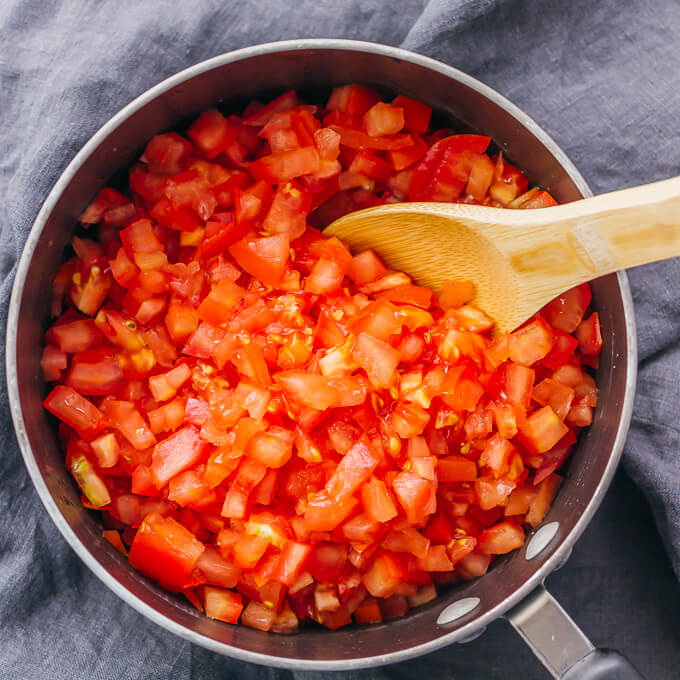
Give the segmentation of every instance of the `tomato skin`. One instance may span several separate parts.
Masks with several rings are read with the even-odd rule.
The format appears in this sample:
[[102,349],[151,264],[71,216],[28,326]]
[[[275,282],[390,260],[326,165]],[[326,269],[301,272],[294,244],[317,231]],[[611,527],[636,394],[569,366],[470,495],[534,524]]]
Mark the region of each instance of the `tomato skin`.
[[164,518],[156,514],[150,514],[144,519],[137,532],[130,548],[129,558],[131,565],[169,590],[177,593],[189,584],[192,572],[205,547],[187,529],[170,517]]

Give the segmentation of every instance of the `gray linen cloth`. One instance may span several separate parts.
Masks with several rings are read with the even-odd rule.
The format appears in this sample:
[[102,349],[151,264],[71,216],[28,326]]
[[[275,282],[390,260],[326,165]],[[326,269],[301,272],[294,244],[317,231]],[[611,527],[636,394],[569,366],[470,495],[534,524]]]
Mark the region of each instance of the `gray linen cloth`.
[[[0,6],[0,328],[4,328],[15,265],[32,222],[52,185],[79,148],[111,115],[151,85],[193,63],[235,48],[278,39],[329,36],[368,40],[401,46],[438,58],[483,80],[522,107],[558,141],[597,193],[678,174],[680,138],[680,7],[676,0],[402,0],[393,3],[382,0],[222,0],[183,2],[168,0],[3,0]],[[215,656],[157,628],[116,598],[82,565],[58,533],[36,496],[19,455],[9,416],[3,374],[0,405],[0,677],[22,680],[69,679],[185,678],[322,676],[261,668]],[[680,592],[655,534],[648,510],[635,488],[620,472],[606,501],[564,569],[549,579],[549,584],[597,643],[621,648],[650,678],[680,678]],[[638,320],[641,370],[633,425],[625,453],[625,469],[647,498],[675,573],[680,577],[680,429],[677,416],[680,399],[680,260],[638,269],[630,273]],[[394,667],[346,674],[348,678],[414,677],[425,672],[438,678],[546,678],[547,674],[504,624],[497,623],[481,639]]]

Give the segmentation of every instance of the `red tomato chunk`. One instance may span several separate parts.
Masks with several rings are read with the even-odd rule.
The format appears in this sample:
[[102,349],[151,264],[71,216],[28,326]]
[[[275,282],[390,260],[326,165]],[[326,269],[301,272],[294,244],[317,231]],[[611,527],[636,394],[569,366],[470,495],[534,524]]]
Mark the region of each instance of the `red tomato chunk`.
[[82,493],[83,504],[104,514],[105,536],[143,574],[186,598],[210,618],[279,633],[294,633],[306,620],[333,629],[352,623],[369,624],[400,616],[437,596],[436,585],[480,577],[496,556],[519,548],[526,534],[543,521],[562,479],[558,471],[570,455],[581,428],[591,423],[598,391],[587,369],[596,367],[604,339],[588,283],[562,295],[513,333],[493,337],[493,321],[473,306],[475,289],[468,281],[446,281],[439,295],[414,283],[407,273],[390,271],[372,249],[355,253],[321,231],[330,221],[350,211],[396,201],[456,201],[516,209],[555,205],[551,195],[534,187],[500,154],[489,153],[490,138],[431,128],[431,107],[401,95],[389,101],[361,84],[335,87],[326,103],[302,104],[293,90],[268,103],[252,102],[240,116],[213,109],[202,113],[182,135],[174,132],[154,137],[130,172],[125,192],[104,188],[80,217],[83,234],[73,239],[74,256],[62,265],[55,280],[51,308],[55,322],[47,332],[40,366],[52,388],[43,404],[59,420],[66,463]]

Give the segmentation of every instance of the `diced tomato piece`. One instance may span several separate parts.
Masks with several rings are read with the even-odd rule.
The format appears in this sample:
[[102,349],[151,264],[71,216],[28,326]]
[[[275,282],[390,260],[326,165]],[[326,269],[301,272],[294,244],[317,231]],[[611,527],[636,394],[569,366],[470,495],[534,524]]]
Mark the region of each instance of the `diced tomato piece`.
[[41,356],[40,365],[45,380],[54,382],[59,380],[62,376],[63,371],[68,367],[68,357],[63,351],[54,345],[48,344],[45,347]]
[[301,371],[285,371],[273,375],[274,380],[290,398],[300,404],[321,410],[325,410],[337,404],[340,398],[338,391],[330,385],[327,379],[321,376]]
[[249,164],[249,171],[257,180],[263,180],[272,184],[286,183],[295,178],[318,171],[320,164],[320,159],[316,147],[308,146],[295,149],[274,153],[268,156],[263,156]]
[[509,480],[498,479],[493,476],[478,477],[475,481],[475,490],[478,500],[479,505],[482,510],[489,510],[498,505],[502,505],[515,487],[515,483]]
[[555,412],[561,420],[564,420],[569,412],[574,396],[574,390],[550,378],[547,378],[534,387],[532,395],[534,400],[539,404],[543,406],[549,405]]
[[381,99],[377,93],[363,86],[354,84],[352,85],[346,85],[334,88],[327,103],[326,108],[330,111],[341,111],[356,116],[361,116]]
[[278,286],[285,269],[289,255],[289,238],[287,234],[277,234],[277,235],[255,239],[243,239],[235,243],[229,248],[229,252],[244,270],[267,285],[274,287]]
[[311,207],[312,197],[305,187],[299,181],[293,180],[278,186],[275,193],[270,207],[263,222],[263,228],[266,232],[274,234],[279,233],[286,233],[292,241],[304,232],[306,224],[306,219]]
[[371,478],[368,482],[361,487],[361,498],[362,504],[367,515],[376,522],[387,522],[397,516],[398,512],[383,480],[375,478]]
[[304,516],[306,528],[310,531],[332,531],[349,516],[357,504],[357,500],[351,496],[339,502],[331,498],[325,490],[317,492],[306,504]]
[[90,505],[94,508],[101,508],[107,506],[111,501],[111,497],[108,489],[104,481],[97,472],[92,464],[85,455],[80,454],[71,457],[69,464],[69,468],[74,478]]
[[142,156],[152,171],[167,175],[175,175],[185,169],[187,159],[192,150],[191,144],[175,132],[154,136],[147,146]]
[[391,381],[400,359],[399,352],[386,343],[366,333],[360,333],[357,337],[352,350],[352,356],[365,371],[372,383],[378,387],[387,387]]
[[409,190],[409,196],[411,201],[445,201],[456,200],[467,183],[470,171],[470,154],[482,154],[488,146],[491,138],[478,135],[455,135],[443,139],[435,143],[429,150],[421,162],[416,166],[411,179]]
[[205,548],[191,533],[171,517],[163,517],[152,513],[143,520],[131,545],[129,557],[131,565],[165,588],[174,592],[178,592],[190,584],[192,572]]
[[84,436],[95,434],[106,426],[106,421],[104,415],[96,406],[68,386],[56,385],[44,401],[45,408]]
[[592,298],[591,288],[587,282],[579,286],[568,291],[559,296],[543,308],[542,313],[551,326],[566,333],[570,333],[574,332],[580,323],[587,308]]
[[107,419],[129,442],[136,450],[143,450],[155,445],[156,440],[147,423],[133,402],[107,398],[102,402],[101,407],[103,413]]
[[246,451],[249,455],[271,468],[279,468],[286,464],[292,455],[293,433],[283,428],[272,427],[268,431],[255,434],[248,443]]
[[401,472],[394,479],[392,484],[396,497],[406,514],[407,520],[413,524],[417,523],[430,513],[428,513],[431,490],[430,482],[411,472]]
[[523,441],[536,453],[543,453],[549,450],[568,432],[568,428],[562,421],[552,408],[548,405],[536,411],[529,416],[524,424],[520,426]]
[[445,280],[442,285],[442,289],[439,298],[440,306],[445,310],[461,307],[471,301],[475,295],[475,291],[474,284],[469,281],[465,281]]
[[510,334],[508,341],[508,353],[511,360],[525,366],[529,366],[542,359],[549,353],[553,346],[555,341],[551,330],[542,318],[539,317]]
[[505,393],[509,402],[514,405],[518,411],[525,412],[529,405],[535,378],[535,373],[532,369],[516,364],[510,363],[506,365],[505,374]]
[[203,154],[207,158],[213,158],[219,154],[236,135],[236,130],[232,129],[228,122],[222,114],[215,109],[211,109],[202,113],[199,117],[188,129],[187,135]]
[[92,319],[82,319],[66,323],[60,324],[53,326],[50,332],[53,336],[56,344],[63,353],[76,353],[83,352],[99,345],[103,339],[102,334],[95,325]]
[[503,521],[483,531],[478,540],[478,547],[481,552],[487,554],[504,554],[512,551],[520,547],[524,542],[524,532],[521,526],[512,522],[507,521]]
[[347,270],[347,276],[353,280],[356,284],[361,285],[373,282],[382,277],[386,274],[387,270],[380,259],[373,250],[366,250],[354,256]]
[[410,284],[405,284],[377,293],[377,297],[399,304],[408,304],[427,309],[429,308],[432,296],[432,292],[430,289]]
[[193,425],[188,425],[157,444],[154,448],[152,457],[151,468],[158,489],[166,484],[172,477],[197,463],[201,458],[205,450],[207,443],[200,439],[198,430]]
[[397,107],[403,110],[405,122],[404,126],[409,131],[422,134],[428,131],[432,109],[423,103],[405,96],[399,95],[393,100],[392,104]]
[[395,592],[395,591],[408,577],[408,572],[404,563],[401,558],[397,555],[388,551],[383,551],[374,559],[371,568],[362,576],[362,582],[370,594],[375,597],[387,597]]
[[369,477],[380,461],[373,448],[366,438],[362,437],[354,444],[344,456],[325,486],[330,497],[341,501],[355,492]]
[[589,356],[597,356],[600,352],[603,344],[598,313],[594,312],[588,319],[581,322],[576,330],[576,335],[582,354]]
[[116,356],[104,355],[97,350],[87,352],[83,352],[74,356],[71,368],[67,375],[65,383],[83,395],[105,395],[118,392],[124,385],[124,376],[120,362]]
[[412,134],[413,144],[409,146],[387,152],[395,171],[400,171],[410,167],[426,155],[429,148],[419,135]]
[[396,134],[403,128],[405,123],[404,112],[400,107],[381,102],[377,102],[363,115],[363,125],[366,132],[373,137]]
[[557,329],[553,329],[555,340],[553,347],[549,353],[542,359],[542,364],[547,367],[553,369],[557,369],[564,365],[570,358],[578,345],[578,340],[571,335]]
[[288,90],[278,97],[249,116],[244,116],[243,124],[247,126],[252,126],[259,127],[264,125],[276,114],[293,108],[298,105],[297,94],[292,90]]
[[210,586],[204,587],[204,601],[205,613],[208,617],[229,623],[237,623],[243,609],[243,604],[240,594],[227,590]]
[[463,482],[474,481],[478,475],[477,467],[475,461],[467,459],[463,456],[454,455],[439,459],[437,467],[437,476],[440,482]]
[[562,479],[558,474],[552,473],[542,481],[538,488],[538,492],[532,501],[526,516],[526,520],[531,526],[536,527],[541,523],[546,514],[561,483]]
[[495,166],[489,157],[483,154],[478,154],[471,159],[470,172],[465,190],[465,193],[481,203],[485,200],[494,177],[495,170]]
[[246,293],[245,289],[238,285],[228,278],[219,281],[207,296],[203,300],[197,309],[197,313],[200,318],[205,321],[216,326],[227,323],[233,317],[233,313],[238,307]]

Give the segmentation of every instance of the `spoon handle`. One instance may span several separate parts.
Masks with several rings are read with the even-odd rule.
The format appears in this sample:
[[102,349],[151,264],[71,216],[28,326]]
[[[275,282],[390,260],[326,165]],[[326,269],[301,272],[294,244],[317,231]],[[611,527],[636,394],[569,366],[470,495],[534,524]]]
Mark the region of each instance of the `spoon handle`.
[[604,194],[570,204],[566,204],[549,210],[551,221],[545,226],[549,230],[555,229],[567,232],[567,238],[577,252],[588,258],[593,270],[593,276],[598,276],[639,265],[680,255],[680,176],[650,184]]

